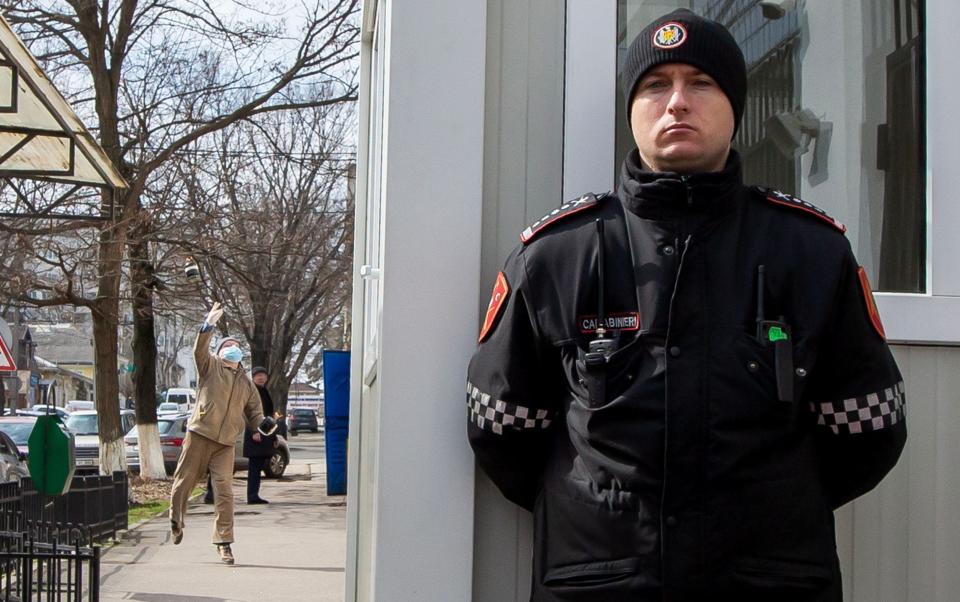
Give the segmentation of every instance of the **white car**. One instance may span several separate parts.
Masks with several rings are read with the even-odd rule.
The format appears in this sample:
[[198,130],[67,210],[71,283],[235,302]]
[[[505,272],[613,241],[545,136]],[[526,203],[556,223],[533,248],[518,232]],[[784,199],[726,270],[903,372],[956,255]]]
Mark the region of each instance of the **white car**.
[[89,400],[71,400],[65,403],[64,409],[71,413],[82,410],[94,410],[95,406],[94,402]]
[[[90,410],[73,412],[65,422],[66,427],[75,434],[75,456],[77,473],[90,472],[99,472],[99,444],[100,446],[98,415],[96,411]],[[128,433],[135,425],[136,420],[134,412],[130,410],[120,410],[121,429],[124,434]]]
[[70,414],[70,412],[64,408],[51,405],[37,404],[31,407],[29,411],[32,414],[42,415],[48,412],[57,414],[63,422]]
[[163,402],[158,406],[157,411],[157,415],[159,416],[176,415],[182,413],[179,404],[174,402]]

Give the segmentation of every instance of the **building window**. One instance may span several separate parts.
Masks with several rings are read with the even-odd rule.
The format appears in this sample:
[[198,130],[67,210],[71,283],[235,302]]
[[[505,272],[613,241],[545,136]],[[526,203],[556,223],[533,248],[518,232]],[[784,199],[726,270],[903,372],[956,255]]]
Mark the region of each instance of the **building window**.
[[[618,0],[617,71],[632,40],[650,21],[675,8],[684,7],[725,24],[740,44],[747,62],[749,89],[744,118],[734,144],[743,158],[745,183],[771,186],[813,202],[847,225],[849,238],[878,291],[926,293],[927,231],[924,100],[924,0],[862,0],[840,3],[796,1],[793,8],[778,15],[765,11],[758,0]],[[616,112],[616,169],[634,144],[626,119],[623,96],[618,86]]]

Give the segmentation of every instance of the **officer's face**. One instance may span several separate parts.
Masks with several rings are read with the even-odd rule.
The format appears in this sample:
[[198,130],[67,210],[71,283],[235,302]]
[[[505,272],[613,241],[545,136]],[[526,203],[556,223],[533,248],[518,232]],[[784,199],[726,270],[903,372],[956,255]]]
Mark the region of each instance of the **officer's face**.
[[262,372],[258,372],[257,374],[252,377],[253,382],[258,385],[264,385],[268,379],[268,375]]
[[734,116],[730,102],[713,78],[691,65],[676,63],[658,65],[645,74],[636,88],[631,108],[631,127],[640,155],[645,165],[652,170],[685,173],[719,171],[724,167],[729,151],[734,128]]

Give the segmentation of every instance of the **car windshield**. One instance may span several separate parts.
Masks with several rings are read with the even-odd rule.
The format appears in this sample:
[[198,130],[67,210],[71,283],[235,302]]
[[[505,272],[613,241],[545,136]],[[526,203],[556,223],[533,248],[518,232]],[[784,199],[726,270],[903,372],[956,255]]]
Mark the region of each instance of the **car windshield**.
[[26,444],[32,431],[35,422],[24,423],[0,423],[0,429],[8,435],[18,445]]
[[297,409],[293,411],[296,415],[307,416],[308,416],[314,413],[312,410],[306,409]]
[[161,403],[159,407],[159,411],[161,412],[174,411],[178,411],[178,407],[179,407],[177,403]]
[[66,419],[66,426],[76,434],[83,435],[94,435],[98,434],[98,418],[96,414],[73,414]]
[[178,404],[188,404],[188,399],[187,395],[183,394],[168,394],[167,401],[175,405]]

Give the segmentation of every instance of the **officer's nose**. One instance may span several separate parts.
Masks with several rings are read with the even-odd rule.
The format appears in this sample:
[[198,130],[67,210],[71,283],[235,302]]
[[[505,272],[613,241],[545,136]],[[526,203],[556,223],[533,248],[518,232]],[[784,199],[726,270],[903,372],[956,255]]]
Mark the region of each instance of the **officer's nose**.
[[682,83],[678,83],[673,86],[670,97],[668,101],[667,109],[671,114],[684,113],[689,111],[689,105],[686,93],[686,89]]

